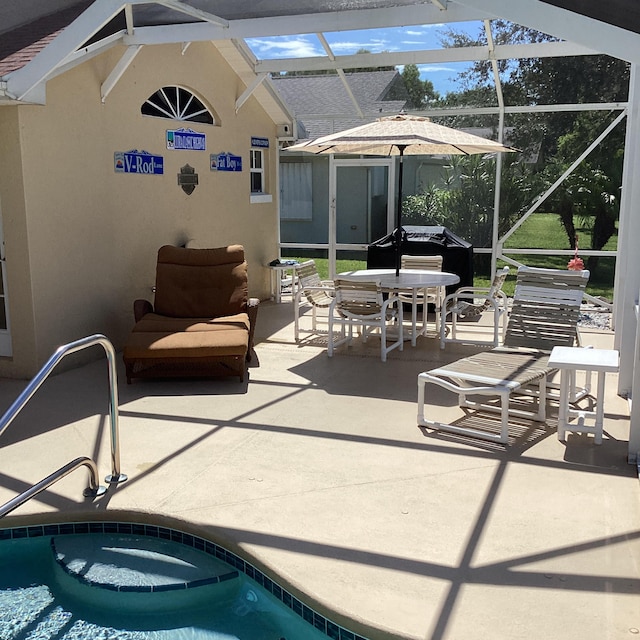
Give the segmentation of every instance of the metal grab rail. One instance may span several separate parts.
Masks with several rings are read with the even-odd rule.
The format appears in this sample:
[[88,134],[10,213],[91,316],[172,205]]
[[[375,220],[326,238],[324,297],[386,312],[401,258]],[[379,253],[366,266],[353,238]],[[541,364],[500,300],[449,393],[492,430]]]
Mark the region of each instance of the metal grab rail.
[[107,491],[104,486],[99,485],[97,464],[90,457],[79,457],[65,465],[59,469],[17,496],[0,507],[0,519],[9,513],[49,487],[57,481],[81,466],[87,466],[90,473],[90,481],[89,486],[83,493],[86,497],[103,495]]
[[[11,423],[61,360],[67,355],[92,346],[100,345],[104,348],[108,361],[109,383],[110,390],[109,399],[109,407],[111,443],[111,465],[112,473],[104,478],[107,483],[125,482],[128,477],[120,472],[117,378],[115,358],[115,351],[112,344],[104,335],[95,334],[59,347],[0,419],[0,437]],[[67,470],[68,464],[56,473],[66,470],[65,475],[78,466],[85,463],[91,470],[91,464],[96,465],[89,458],[90,464],[84,459],[79,458],[69,464],[79,463]],[[92,478],[90,489],[98,484]]]

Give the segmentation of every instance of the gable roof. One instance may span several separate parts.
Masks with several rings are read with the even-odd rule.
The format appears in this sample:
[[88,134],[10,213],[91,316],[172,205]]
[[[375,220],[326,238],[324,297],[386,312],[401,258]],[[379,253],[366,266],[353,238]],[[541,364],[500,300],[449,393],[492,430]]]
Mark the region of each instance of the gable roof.
[[382,115],[397,114],[406,106],[408,97],[401,75],[395,70],[382,70],[347,73],[343,74],[354,99],[350,96],[341,78],[336,74],[288,76],[274,76],[272,80],[274,86],[297,119],[302,122],[308,136],[313,138],[332,133],[372,120]]

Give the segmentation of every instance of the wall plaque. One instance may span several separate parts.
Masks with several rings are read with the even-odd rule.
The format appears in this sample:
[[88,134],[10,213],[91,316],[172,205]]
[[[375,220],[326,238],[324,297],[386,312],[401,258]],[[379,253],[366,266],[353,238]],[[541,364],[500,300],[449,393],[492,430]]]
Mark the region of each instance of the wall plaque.
[[188,164],[187,164],[180,168],[180,172],[178,175],[178,184],[187,195],[191,195],[198,184],[198,175],[195,171],[195,169]]

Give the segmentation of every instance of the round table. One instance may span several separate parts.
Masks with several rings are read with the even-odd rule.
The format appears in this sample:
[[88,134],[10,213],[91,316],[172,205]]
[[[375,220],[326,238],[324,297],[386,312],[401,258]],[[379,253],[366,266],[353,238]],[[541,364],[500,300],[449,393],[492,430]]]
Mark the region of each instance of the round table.
[[[395,269],[364,269],[354,271],[344,272],[337,275],[338,278],[380,282],[381,287],[385,290],[390,292],[400,290],[412,290],[413,303],[412,308],[412,328],[411,339],[412,347],[416,345],[417,304],[419,292],[428,288],[443,287],[460,283],[460,277],[456,274],[448,272],[411,269],[401,269],[398,276]],[[425,308],[422,313],[427,313]]]

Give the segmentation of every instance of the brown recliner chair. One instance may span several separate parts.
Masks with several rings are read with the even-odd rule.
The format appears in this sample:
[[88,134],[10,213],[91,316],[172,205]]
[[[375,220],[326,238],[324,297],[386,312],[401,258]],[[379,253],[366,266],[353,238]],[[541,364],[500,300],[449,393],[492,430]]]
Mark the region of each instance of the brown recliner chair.
[[192,249],[165,245],[158,250],[154,306],[148,300],[135,300],[134,305],[135,325],[124,347],[123,356],[128,384],[133,378],[179,376],[238,376],[243,381],[247,363],[251,358],[254,331],[259,301],[248,297],[247,264],[244,257],[244,248],[240,245],[208,249]]

